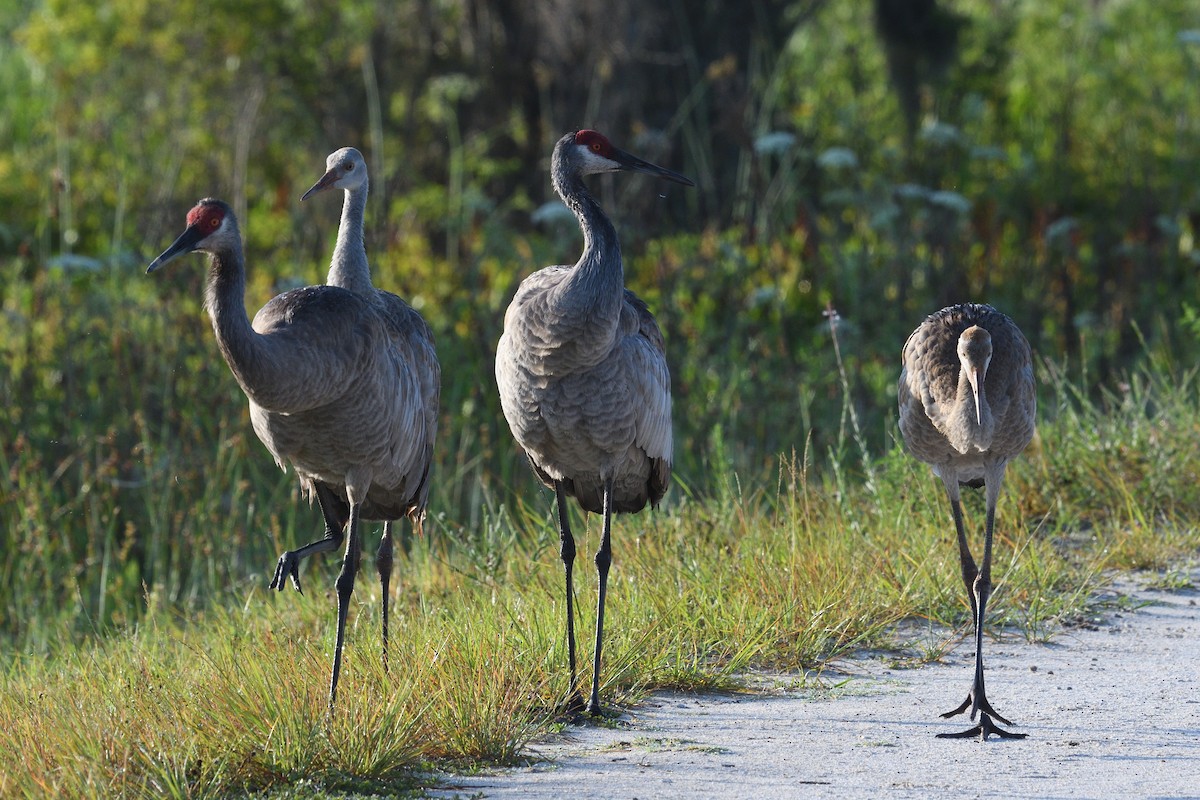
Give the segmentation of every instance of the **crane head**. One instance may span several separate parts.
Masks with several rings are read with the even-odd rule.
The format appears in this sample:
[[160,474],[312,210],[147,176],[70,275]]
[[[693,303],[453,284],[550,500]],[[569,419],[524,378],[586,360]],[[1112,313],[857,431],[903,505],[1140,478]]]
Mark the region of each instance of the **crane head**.
[[210,198],[200,200],[188,213],[186,229],[171,246],[155,259],[147,268],[147,273],[153,272],[179,256],[191,252],[208,250],[219,240],[226,240],[231,236],[236,239],[240,237],[232,210],[227,204],[222,201]]
[[584,129],[563,138],[559,146],[566,144],[574,149],[572,163],[579,174],[592,174],[622,171],[633,171],[640,172],[688,186],[695,186],[694,182],[681,174],[650,163],[616,147],[602,134],[596,131]]
[[960,335],[957,346],[957,352],[961,367],[967,378],[973,393],[977,424],[981,424],[981,404],[980,397],[992,355],[992,342],[990,334],[987,330],[978,326],[971,326]]
[[301,197],[302,201],[314,194],[331,189],[353,190],[365,184],[367,180],[367,173],[365,160],[359,151],[352,147],[344,147],[328,155],[326,162],[327,172]]

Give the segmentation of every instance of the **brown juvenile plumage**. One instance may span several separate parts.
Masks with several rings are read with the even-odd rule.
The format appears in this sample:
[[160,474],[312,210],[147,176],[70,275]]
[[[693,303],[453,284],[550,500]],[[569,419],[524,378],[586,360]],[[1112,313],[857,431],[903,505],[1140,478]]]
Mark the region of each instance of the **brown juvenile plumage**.
[[[1010,738],[1025,737],[998,728],[991,718],[1011,724],[992,709],[985,692],[982,652],[983,624],[991,588],[991,562],[995,509],[1007,462],[1029,445],[1035,430],[1036,401],[1031,350],[1024,336],[1012,320],[988,305],[963,304],[949,307],[929,316],[909,337],[903,349],[903,365],[898,384],[899,424],[908,451],[929,465],[942,480],[949,499],[956,528],[962,577],[970,597],[975,631],[976,665],[971,693],[959,707],[941,716],[948,717],[969,710],[971,719],[980,712],[980,724],[959,734],[939,734],[944,738],[997,735]],[[959,484],[985,488],[987,509],[982,565],[978,569],[968,546],[961,509]]]

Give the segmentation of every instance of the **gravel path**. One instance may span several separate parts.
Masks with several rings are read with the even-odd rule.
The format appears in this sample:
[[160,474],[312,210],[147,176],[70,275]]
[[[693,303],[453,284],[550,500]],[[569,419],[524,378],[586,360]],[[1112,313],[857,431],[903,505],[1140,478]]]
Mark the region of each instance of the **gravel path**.
[[942,721],[937,714],[956,705],[967,692],[971,671],[971,643],[964,637],[940,663],[903,670],[884,660],[868,659],[849,663],[849,672],[822,676],[830,690],[788,690],[786,676],[778,676],[770,693],[728,695],[654,694],[612,727],[578,726],[533,747],[534,765],[486,775],[448,778],[434,797],[539,798],[757,798],[976,798],[985,796],[1027,798],[1200,798],[1200,592],[1141,589],[1129,580],[1116,587],[1142,607],[1111,614],[1097,627],[1063,632],[1051,644],[1030,644],[1017,637],[985,642],[989,698],[1028,740],[938,740],[933,734],[965,729],[964,716]]

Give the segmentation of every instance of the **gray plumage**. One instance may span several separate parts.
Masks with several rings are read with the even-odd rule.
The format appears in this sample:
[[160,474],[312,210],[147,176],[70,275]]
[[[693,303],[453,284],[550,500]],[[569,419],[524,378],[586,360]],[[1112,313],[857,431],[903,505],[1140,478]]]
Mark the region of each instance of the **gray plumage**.
[[[1009,738],[1025,737],[998,728],[991,719],[1012,724],[993,710],[986,697],[982,655],[983,624],[991,588],[991,557],[996,504],[1008,461],[1024,450],[1035,433],[1036,400],[1031,347],[1013,320],[988,305],[960,303],[931,315],[910,335],[903,349],[903,365],[898,384],[899,424],[907,449],[930,466],[943,482],[955,522],[963,581],[970,596],[976,640],[976,669],[971,692],[961,706],[941,716],[948,717],[969,710],[971,720],[980,712],[980,724],[962,733],[939,735],[948,738],[996,735]],[[982,565],[977,568],[968,545],[961,511],[960,484],[986,488],[986,525]]]
[[329,528],[348,529],[346,553],[338,580],[339,627],[330,691],[331,708],[335,698],[348,604],[359,559],[359,522],[364,519],[420,518],[428,492],[429,436],[426,427],[426,391],[390,318],[372,298],[335,286],[310,286],[286,292],[270,300],[250,321],[246,316],[244,255],[238,224],[228,204],[204,198],[189,212],[185,232],[147,268],[152,272],[184,253],[199,251],[210,255],[204,300],[222,354],[249,401],[253,429],[281,467],[295,469],[305,495],[318,497]]
[[575,548],[564,505],[566,496],[574,496],[584,510],[605,515],[602,542],[596,560],[600,578],[592,692],[588,711],[599,713],[598,687],[606,582],[611,555],[610,532],[612,512],[635,512],[662,499],[669,482],[672,456],[670,380],[661,331],[645,303],[624,287],[622,259],[614,228],[582,182],[585,175],[626,170],[638,171],[688,185],[692,181],[615,148],[600,134],[587,130],[567,134],[556,143],[552,159],[552,186],[581,223],[584,251],[575,265],[547,267],[523,280],[507,311],[496,357],[496,376],[505,418],[539,478],[556,491],[567,594],[568,639],[572,704],[577,704],[571,575]]
[[[420,315],[398,296],[373,286],[365,247],[364,223],[369,181],[366,164],[359,150],[345,146],[326,158],[326,173],[301,197],[302,202],[320,191],[344,189],[344,198],[337,238],[326,283],[351,291],[371,304],[389,332],[391,345],[397,355],[409,368],[419,390],[411,399],[420,420],[410,433],[423,445],[416,463],[426,475],[416,506],[406,513],[420,529],[429,489],[428,473],[431,464],[438,420],[440,396],[440,366],[436,354],[432,331]],[[281,554],[270,588],[282,591],[289,576],[296,589],[300,590],[298,567],[303,558],[340,547],[349,510],[344,493],[339,494],[335,486],[317,495],[326,521],[325,536],[298,549]],[[392,521],[402,514],[386,516],[376,562],[381,588],[381,629],[383,666],[388,667],[388,628],[393,547]],[[343,627],[345,611],[339,604],[339,628]]]

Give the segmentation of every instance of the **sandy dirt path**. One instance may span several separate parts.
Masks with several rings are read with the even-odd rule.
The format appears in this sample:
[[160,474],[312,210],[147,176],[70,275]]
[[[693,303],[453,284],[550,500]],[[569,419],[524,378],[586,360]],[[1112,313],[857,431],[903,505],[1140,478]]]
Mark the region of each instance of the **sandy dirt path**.
[[1116,587],[1142,607],[1108,614],[1098,626],[1061,632],[1050,644],[1030,644],[1017,637],[985,642],[989,698],[1028,740],[939,740],[933,734],[963,730],[963,716],[941,721],[937,714],[955,706],[967,692],[972,666],[971,643],[964,639],[939,663],[905,670],[884,659],[854,660],[843,673],[823,675],[828,690],[787,690],[787,676],[775,678],[775,689],[766,693],[727,695],[654,694],[612,727],[576,726],[532,748],[533,765],[480,776],[448,777],[435,797],[537,798],[638,798],[956,798],[1200,798],[1200,592],[1193,589],[1169,592],[1141,588],[1127,579]]

